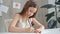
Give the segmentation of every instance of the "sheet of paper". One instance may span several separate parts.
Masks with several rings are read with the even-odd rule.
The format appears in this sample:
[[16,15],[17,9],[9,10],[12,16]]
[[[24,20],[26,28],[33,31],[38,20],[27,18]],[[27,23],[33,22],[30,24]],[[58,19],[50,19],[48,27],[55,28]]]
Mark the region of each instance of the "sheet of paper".
[[3,3],[3,0],[0,0],[0,3]]
[[7,13],[9,8],[7,6],[1,5],[0,7],[0,11],[5,12],[3,13]]
[[17,2],[13,2],[13,8],[20,9],[21,4]]

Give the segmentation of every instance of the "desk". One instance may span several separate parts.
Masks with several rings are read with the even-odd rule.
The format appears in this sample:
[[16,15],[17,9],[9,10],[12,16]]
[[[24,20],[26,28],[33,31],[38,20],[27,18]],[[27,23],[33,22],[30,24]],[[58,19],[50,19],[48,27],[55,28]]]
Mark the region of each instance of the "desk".
[[46,29],[41,33],[44,34],[60,34],[60,28],[57,28],[53,29]]
[[[60,34],[60,28],[57,28],[53,29],[46,29],[41,33],[44,34]],[[5,32],[1,32],[0,34],[37,34],[35,33],[17,33]]]

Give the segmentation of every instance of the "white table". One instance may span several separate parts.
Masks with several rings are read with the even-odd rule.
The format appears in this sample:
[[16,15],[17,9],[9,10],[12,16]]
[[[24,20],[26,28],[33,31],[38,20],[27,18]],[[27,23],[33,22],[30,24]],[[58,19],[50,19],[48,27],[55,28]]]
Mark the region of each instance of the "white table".
[[41,33],[44,34],[60,34],[60,28],[57,28],[53,29],[46,29]]
[[[60,34],[60,28],[57,28],[53,29],[46,29],[41,33],[44,34]],[[35,33],[15,33],[5,32],[1,32],[0,34],[37,34]]]

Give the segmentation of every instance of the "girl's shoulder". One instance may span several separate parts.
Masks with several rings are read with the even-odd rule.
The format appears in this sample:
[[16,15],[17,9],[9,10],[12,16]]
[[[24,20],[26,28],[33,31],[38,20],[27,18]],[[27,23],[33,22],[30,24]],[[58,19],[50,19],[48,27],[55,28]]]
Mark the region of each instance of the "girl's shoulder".
[[22,16],[18,13],[17,12],[13,18],[16,19],[20,19],[21,17]]
[[16,16],[22,17],[21,16],[21,14],[17,13],[16,12]]

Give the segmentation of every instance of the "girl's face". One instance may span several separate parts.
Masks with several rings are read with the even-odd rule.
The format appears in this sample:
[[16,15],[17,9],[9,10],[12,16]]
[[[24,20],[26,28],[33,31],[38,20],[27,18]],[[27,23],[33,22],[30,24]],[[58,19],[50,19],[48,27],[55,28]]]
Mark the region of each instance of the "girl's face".
[[30,6],[27,12],[28,17],[35,15],[33,14],[36,13],[37,9],[38,8],[31,7]]

